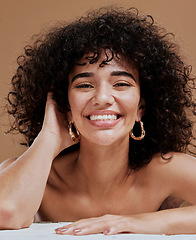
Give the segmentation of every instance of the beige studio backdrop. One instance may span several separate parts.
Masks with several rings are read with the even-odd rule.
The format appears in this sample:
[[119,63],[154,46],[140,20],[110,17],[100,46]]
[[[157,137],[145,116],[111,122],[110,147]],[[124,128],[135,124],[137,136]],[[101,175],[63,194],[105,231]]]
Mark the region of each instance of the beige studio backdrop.
[[71,20],[87,11],[98,7],[118,4],[118,6],[131,7],[137,7],[140,11],[140,13],[149,14],[153,16],[156,22],[175,34],[176,40],[180,45],[182,54],[185,58],[193,67],[193,74],[196,75],[196,13],[196,0],[110,0],[28,0],[0,0],[0,162],[8,158],[18,156],[27,149],[20,145],[20,136],[14,136],[10,134],[4,136],[4,133],[8,128],[9,121],[3,107],[6,103],[4,100],[9,89],[9,82],[16,68],[16,59],[18,55],[22,53],[23,47],[28,41],[32,35],[38,33],[45,27],[52,25],[57,21],[64,20]]

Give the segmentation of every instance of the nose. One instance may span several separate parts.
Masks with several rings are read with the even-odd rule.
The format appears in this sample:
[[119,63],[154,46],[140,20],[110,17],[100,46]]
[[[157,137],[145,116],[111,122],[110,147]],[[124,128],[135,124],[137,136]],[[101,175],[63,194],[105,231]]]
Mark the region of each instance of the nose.
[[93,105],[101,105],[99,106],[112,105],[114,102],[114,98],[112,94],[112,90],[106,86],[104,85],[98,87],[97,88],[94,93],[94,95],[92,101]]

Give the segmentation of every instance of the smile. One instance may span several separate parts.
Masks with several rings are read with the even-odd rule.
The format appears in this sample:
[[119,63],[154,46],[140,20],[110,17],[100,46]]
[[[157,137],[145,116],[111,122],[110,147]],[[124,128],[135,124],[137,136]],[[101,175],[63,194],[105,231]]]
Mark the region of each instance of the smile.
[[115,112],[111,111],[103,111],[102,113],[98,112],[91,113],[90,115],[86,116],[86,117],[91,125],[92,123],[92,125],[101,128],[99,127],[106,129],[104,128],[109,128],[113,127],[118,124],[118,123],[122,118],[123,116]]
[[113,120],[117,120],[118,116],[116,115],[112,115],[108,114],[110,115],[90,115],[89,118],[91,121],[102,121]]

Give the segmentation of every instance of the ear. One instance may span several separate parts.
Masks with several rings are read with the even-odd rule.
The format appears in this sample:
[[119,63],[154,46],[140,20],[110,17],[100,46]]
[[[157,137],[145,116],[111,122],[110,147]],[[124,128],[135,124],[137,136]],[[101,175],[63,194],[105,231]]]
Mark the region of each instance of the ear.
[[145,108],[146,110],[145,106],[145,102],[144,99],[141,98],[139,103],[137,112],[136,121],[139,122],[145,113]]

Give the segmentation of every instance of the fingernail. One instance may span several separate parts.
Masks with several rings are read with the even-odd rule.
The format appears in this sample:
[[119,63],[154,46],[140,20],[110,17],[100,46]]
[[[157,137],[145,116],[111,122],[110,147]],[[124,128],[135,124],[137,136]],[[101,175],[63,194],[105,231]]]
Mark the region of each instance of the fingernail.
[[56,228],[55,231],[57,231],[61,229],[62,228]]
[[73,230],[74,234],[77,234],[81,232],[81,229],[75,229]]
[[111,230],[109,229],[105,230],[104,233],[105,235],[109,234]]
[[58,228],[56,229],[55,230],[55,231],[60,232],[65,232],[69,229],[67,228]]

